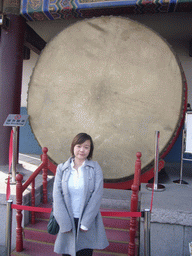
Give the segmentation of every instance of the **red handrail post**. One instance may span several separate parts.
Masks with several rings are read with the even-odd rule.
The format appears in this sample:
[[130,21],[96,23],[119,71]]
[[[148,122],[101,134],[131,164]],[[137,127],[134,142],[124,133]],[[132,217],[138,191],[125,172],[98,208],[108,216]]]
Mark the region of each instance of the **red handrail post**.
[[[32,182],[31,197],[31,206],[35,207],[35,178]],[[34,224],[35,224],[35,213],[33,210],[31,213],[31,223]]]
[[48,157],[47,155],[48,149],[49,148],[45,147],[41,150],[43,151],[42,160],[43,164],[44,164],[42,169],[43,173],[43,203],[46,204],[47,202],[47,180],[48,164]]
[[[138,195],[140,183],[141,169],[141,161],[140,159],[142,154],[139,152],[137,152],[136,156],[137,158],[135,164],[135,171],[133,184],[131,187],[132,191],[131,202],[131,212],[137,212],[138,208]],[[128,256],[135,256],[135,243],[136,227],[137,223],[136,221],[136,217],[131,217],[130,224],[130,239],[128,249]]]
[[[23,249],[23,235],[22,237],[23,229],[21,224],[22,222],[22,215],[21,211],[23,211],[18,209],[16,211],[16,219],[17,223],[16,232],[16,250],[17,252],[21,252]],[[23,176],[21,174],[17,174],[16,179],[17,182],[16,187],[16,204],[21,205],[22,205],[22,195],[23,189],[22,184]]]

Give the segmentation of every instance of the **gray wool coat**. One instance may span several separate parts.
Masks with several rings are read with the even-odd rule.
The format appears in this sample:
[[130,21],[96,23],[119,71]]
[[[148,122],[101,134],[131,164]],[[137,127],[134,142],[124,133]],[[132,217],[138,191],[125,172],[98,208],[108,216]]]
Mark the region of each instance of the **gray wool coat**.
[[[100,206],[103,193],[103,174],[101,168],[97,162],[90,160],[86,160],[83,168],[84,176],[84,196],[82,200],[80,212],[81,212],[78,225],[77,234],[76,236],[75,225],[72,210],[70,195],[68,189],[68,181],[71,171],[71,165],[72,157],[64,163],[58,165],[55,177],[53,189],[53,212],[56,219],[60,227],[60,229],[55,242],[54,248],[54,252],[61,254],[69,254],[72,256],[76,256],[76,252],[82,249],[88,248],[93,249],[102,249],[106,248],[109,244],[106,235],[102,219],[100,212]],[[79,229],[80,223],[88,228],[88,232],[84,232]]]

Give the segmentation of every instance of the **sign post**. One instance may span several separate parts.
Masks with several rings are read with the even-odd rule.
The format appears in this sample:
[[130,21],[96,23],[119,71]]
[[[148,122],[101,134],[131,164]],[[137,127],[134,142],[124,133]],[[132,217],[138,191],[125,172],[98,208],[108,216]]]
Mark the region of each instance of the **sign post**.
[[24,126],[25,125],[28,118],[28,115],[13,114],[9,114],[3,125],[4,126],[12,126],[13,134],[13,146],[12,163],[12,183],[15,184],[16,178],[16,172],[17,156],[18,154],[17,150],[18,132],[18,127]]

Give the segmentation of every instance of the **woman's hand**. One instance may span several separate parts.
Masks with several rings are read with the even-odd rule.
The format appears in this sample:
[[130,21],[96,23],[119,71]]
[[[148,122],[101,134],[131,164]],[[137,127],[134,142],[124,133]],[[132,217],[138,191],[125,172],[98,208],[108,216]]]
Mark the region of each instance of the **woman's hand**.
[[64,233],[68,233],[72,232],[72,229],[69,231],[64,232]]

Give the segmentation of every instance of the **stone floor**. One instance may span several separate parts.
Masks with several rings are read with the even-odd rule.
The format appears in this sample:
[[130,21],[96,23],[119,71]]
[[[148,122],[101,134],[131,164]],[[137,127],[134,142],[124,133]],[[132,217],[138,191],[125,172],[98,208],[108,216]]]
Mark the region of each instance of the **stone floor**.
[[[165,187],[165,190],[161,191],[161,190],[154,192],[151,216],[151,226],[150,230],[151,238],[151,256],[165,256],[169,255],[180,256],[189,256],[189,244],[192,240],[192,168],[191,163],[184,163],[183,170],[183,181],[187,182],[187,184],[181,184],[173,182],[180,180],[180,164],[166,164],[165,169],[160,172],[158,177],[159,183]],[[147,209],[151,209],[152,192],[146,188],[146,184],[141,184],[141,210]],[[144,226],[141,221],[140,234],[140,256],[144,255]]]

